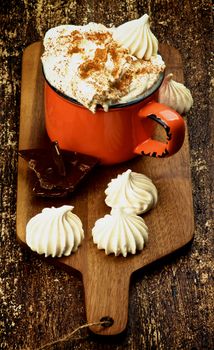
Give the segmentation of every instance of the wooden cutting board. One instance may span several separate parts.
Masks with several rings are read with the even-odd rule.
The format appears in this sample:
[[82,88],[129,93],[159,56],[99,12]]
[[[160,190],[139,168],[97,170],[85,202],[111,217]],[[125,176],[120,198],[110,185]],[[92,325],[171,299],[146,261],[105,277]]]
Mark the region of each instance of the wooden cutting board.
[[[181,150],[171,158],[165,159],[158,159],[143,157],[138,157],[121,165],[113,166],[99,166],[76,192],[68,199],[47,199],[37,198],[32,194],[33,180],[33,175],[27,164],[23,159],[19,158],[18,165],[17,214],[17,237],[20,243],[25,244],[25,233],[26,225],[30,218],[37,214],[45,207],[53,206],[57,207],[66,204],[74,205],[74,213],[78,215],[82,221],[86,238],[77,252],[69,257],[47,259],[50,263],[60,266],[70,272],[79,271],[82,275],[84,286],[87,323],[98,321],[104,317],[111,317],[115,323],[110,327],[94,326],[90,327],[93,332],[104,335],[113,335],[122,332],[126,327],[128,315],[128,306],[130,278],[133,272],[173,252],[187,244],[193,237],[194,226],[190,166],[188,136],[188,130]],[[157,187],[159,195],[158,206],[143,216],[149,229],[149,241],[145,249],[137,255],[125,257],[106,256],[104,252],[97,249],[92,240],[91,232],[95,221],[111,211],[104,203],[104,191],[109,181],[129,168],[134,171],[143,173],[151,178]],[[41,42],[36,42],[25,49],[23,56],[22,76],[19,149],[39,148],[45,147],[47,140],[44,125],[43,82],[40,60],[42,46]],[[160,51],[167,65],[167,72],[174,73],[175,80],[183,81],[182,61],[179,52],[175,49],[165,44],[160,46]]]

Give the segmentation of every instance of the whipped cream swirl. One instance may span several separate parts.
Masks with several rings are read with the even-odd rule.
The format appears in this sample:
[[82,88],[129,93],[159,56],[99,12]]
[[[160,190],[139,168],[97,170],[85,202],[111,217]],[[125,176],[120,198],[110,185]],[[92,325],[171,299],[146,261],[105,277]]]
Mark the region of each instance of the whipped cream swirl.
[[158,95],[158,101],[176,110],[178,113],[183,114],[188,112],[192,106],[193,104],[193,99],[190,90],[183,85],[182,83],[176,82],[176,81],[171,78],[173,78],[173,74],[171,73],[165,77],[163,82],[159,90]]
[[92,234],[94,243],[97,244],[97,249],[104,249],[107,255],[114,253],[116,257],[121,254],[126,257],[128,253],[135,254],[137,250],[142,250],[145,244],[148,240],[148,228],[145,223],[143,219],[139,216],[133,213],[128,213],[120,208],[112,209],[110,216],[109,213],[102,218],[97,220],[92,230]]
[[152,56],[156,56],[158,49],[158,40],[150,30],[149,17],[146,13],[138,19],[127,22],[114,29],[113,35],[114,39],[118,41],[122,46],[128,48],[131,54],[135,56],[140,59],[150,60]]
[[45,257],[49,256],[56,257],[60,257],[63,255],[67,256],[76,251],[84,238],[84,234],[81,221],[78,216],[72,213],[73,206],[64,205],[64,206],[57,208],[53,207],[43,209],[42,212],[36,215],[27,223],[26,230],[26,243],[31,249],[39,254],[45,254]]
[[141,214],[146,212],[152,208],[157,204],[158,197],[157,190],[151,179],[144,175],[140,173],[133,172],[129,169],[121,174],[120,174],[109,183],[105,191],[106,197],[105,201],[107,205],[114,208],[118,207],[123,208],[127,211],[133,212],[137,214]]
[[83,26],[63,25],[51,29],[45,34],[44,43],[45,50],[41,58],[43,65],[44,73],[46,78],[51,85],[67,96],[73,98],[95,113],[97,105],[101,105],[106,112],[111,104],[128,102],[142,95],[151,88],[160,79],[160,73],[164,71],[165,67],[164,63],[160,55],[157,55],[157,42],[153,35],[149,32],[148,25],[148,20],[147,16],[136,21],[142,33],[138,43],[135,22],[129,25],[134,28],[131,33],[133,37],[133,43],[129,48],[130,39],[126,39],[124,45],[119,40],[115,40],[114,35],[120,37],[120,31],[123,37],[123,28],[108,28],[101,24],[91,23]]

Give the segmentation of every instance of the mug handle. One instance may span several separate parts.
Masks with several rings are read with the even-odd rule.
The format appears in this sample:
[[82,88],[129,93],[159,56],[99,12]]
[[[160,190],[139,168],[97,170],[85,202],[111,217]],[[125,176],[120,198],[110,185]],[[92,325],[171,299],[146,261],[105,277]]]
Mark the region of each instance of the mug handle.
[[185,134],[185,124],[183,118],[176,111],[169,107],[163,104],[161,104],[155,101],[151,101],[139,110],[138,115],[143,122],[149,119],[153,120],[159,124],[165,129],[166,133],[166,143],[149,138],[140,144],[134,149],[134,153],[142,155],[147,155],[153,157],[168,157],[176,153],[181,147],[183,143]]

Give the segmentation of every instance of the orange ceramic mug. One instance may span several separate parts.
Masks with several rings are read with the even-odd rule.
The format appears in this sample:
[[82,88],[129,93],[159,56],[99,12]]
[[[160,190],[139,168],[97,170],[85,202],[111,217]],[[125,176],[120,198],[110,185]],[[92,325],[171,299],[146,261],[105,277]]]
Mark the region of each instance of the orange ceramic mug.
[[[114,164],[129,160],[138,154],[156,157],[164,157],[171,156],[179,150],[183,143],[185,131],[185,126],[183,118],[175,111],[167,106],[156,102],[155,99],[158,90],[163,80],[163,74],[160,74],[159,79],[153,87],[142,96],[129,103],[114,105],[110,107],[108,112],[98,108],[95,114],[73,99],[68,97],[53,87],[45,79],[45,115],[46,129],[49,137],[52,141],[57,140],[61,149],[74,151],[94,156],[98,158],[102,164]],[[166,141],[162,142],[152,139],[155,126],[158,122],[166,131]]]

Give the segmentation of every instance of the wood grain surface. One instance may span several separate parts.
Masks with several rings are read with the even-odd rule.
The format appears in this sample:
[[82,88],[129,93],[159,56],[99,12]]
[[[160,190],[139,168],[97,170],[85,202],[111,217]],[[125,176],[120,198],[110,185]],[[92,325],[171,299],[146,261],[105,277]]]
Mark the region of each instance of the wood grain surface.
[[[67,199],[36,199],[32,191],[34,175],[28,167],[27,162],[20,158],[18,164],[17,213],[17,235],[20,242],[25,243],[26,226],[28,221],[46,207],[58,206],[62,204],[73,205],[74,211],[84,223],[85,238],[77,253],[58,259],[49,259],[50,263],[56,264],[67,270],[72,268],[81,272],[83,280],[87,318],[88,323],[92,323],[105,317],[111,317],[114,321],[113,325],[107,328],[98,326],[89,327],[96,333],[106,335],[113,335],[123,332],[126,326],[128,317],[128,301],[130,277],[133,272],[173,252],[187,244],[192,239],[194,230],[193,217],[192,192],[190,169],[188,134],[186,129],[186,138],[181,150],[170,159],[159,159],[140,157],[117,166],[101,166],[95,169],[89,180],[85,182],[83,189]],[[109,213],[110,209],[104,204],[105,197],[104,192],[109,181],[129,168],[133,171],[143,173],[152,178],[158,189],[159,199],[157,207],[144,217],[149,229],[149,242],[142,252],[134,256],[122,257],[106,256],[103,251],[98,251],[92,240],[91,232],[96,220]],[[44,125],[43,94],[44,82],[42,78],[41,65],[42,43],[38,42],[27,47],[23,55],[21,101],[19,150],[44,147],[47,137]],[[183,81],[182,61],[179,52],[175,49],[166,45],[160,45],[159,49],[167,67],[167,73],[175,70],[179,81]],[[175,58],[171,68],[171,56]],[[185,215],[182,213],[185,206]]]
[[[213,267],[213,172],[211,168],[213,161],[213,73],[213,63],[210,58],[213,25],[211,1],[206,0],[170,1],[166,0],[142,1],[134,0],[116,1],[52,1],[48,0],[22,1],[7,1],[3,0],[1,4],[0,43],[1,96],[0,135],[0,293],[1,297],[0,316],[0,349],[37,349],[42,345],[64,336],[79,326],[87,322],[84,300],[83,283],[80,277],[69,274],[48,264],[19,245],[16,239],[16,222],[17,156],[19,132],[21,85],[21,67],[23,50],[32,43],[42,39],[46,30],[56,25],[68,23],[83,24],[93,21],[99,21],[108,25],[112,23],[118,25],[129,19],[137,18],[145,13],[150,13],[152,29],[160,41],[171,45],[178,49],[182,57],[185,84],[191,90],[195,104],[187,116],[190,147],[190,162],[192,178],[195,219],[195,230],[193,243],[181,251],[134,274],[130,285],[129,298],[129,314],[127,331],[119,337],[98,338],[85,329],[66,342],[51,346],[50,349],[122,350],[157,349],[212,350],[214,346],[213,330],[214,328]],[[31,108],[44,108],[36,105]],[[186,215],[184,207],[182,215]],[[175,58],[171,57],[172,65]]]

